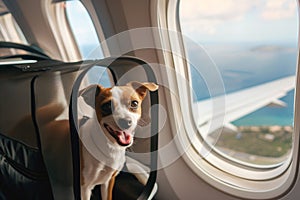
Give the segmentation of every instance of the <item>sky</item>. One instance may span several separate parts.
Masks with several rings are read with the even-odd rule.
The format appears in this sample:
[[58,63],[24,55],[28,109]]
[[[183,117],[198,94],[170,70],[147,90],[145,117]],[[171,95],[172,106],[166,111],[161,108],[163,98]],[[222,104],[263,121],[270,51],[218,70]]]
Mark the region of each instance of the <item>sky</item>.
[[[181,27],[184,34],[197,42],[208,43],[224,42],[228,43],[241,42],[278,42],[287,41],[292,42],[298,39],[298,27],[297,4],[297,0],[181,0],[179,10]],[[72,25],[76,31],[76,34],[81,44],[90,45],[98,41],[90,19],[84,7],[80,1],[71,1],[67,3],[67,10],[71,20]]]
[[210,43],[215,42],[278,42],[287,41],[294,42],[297,38],[298,31],[297,0],[208,0],[182,0],[180,3],[180,19],[183,33],[187,36],[198,42],[206,42]]
[[94,26],[90,17],[86,9],[82,4],[80,1],[67,1],[66,4],[67,10],[67,14],[69,17],[70,23],[72,28],[75,33],[76,38],[78,43],[81,45],[98,45],[99,43]]

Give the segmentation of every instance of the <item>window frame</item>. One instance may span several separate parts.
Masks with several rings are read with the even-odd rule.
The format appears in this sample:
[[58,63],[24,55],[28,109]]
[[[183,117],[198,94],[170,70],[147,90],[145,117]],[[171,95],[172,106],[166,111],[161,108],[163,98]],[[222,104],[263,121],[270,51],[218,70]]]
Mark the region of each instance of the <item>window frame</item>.
[[[180,123],[183,123],[184,130],[182,127],[179,134],[180,140],[176,142],[177,148],[185,151],[182,157],[186,163],[199,177],[218,189],[229,194],[243,198],[264,199],[279,197],[287,193],[293,185],[295,178],[297,178],[299,158],[299,142],[300,122],[300,116],[299,105],[295,104],[294,119],[294,127],[293,150],[289,158],[284,162],[280,164],[266,167],[244,164],[220,153],[215,149],[210,147],[202,138],[194,122],[191,104],[191,92],[187,83],[177,81],[173,82],[174,77],[170,75],[167,79],[177,92],[178,96],[176,99],[170,97],[170,101],[173,111],[168,114],[174,117],[174,129],[173,133],[175,138]],[[179,18],[179,8],[180,0],[174,1],[166,1],[166,0],[157,5],[157,23],[160,29],[168,30],[169,35],[162,31],[162,43],[168,47],[172,53],[164,52],[164,60],[168,66],[173,66],[174,70],[190,81],[189,73],[189,69],[187,61],[173,55],[182,55],[185,57],[186,53],[182,35],[170,33],[173,31],[181,33]],[[300,84],[300,77],[298,73],[300,67],[297,61],[296,72],[296,84],[294,97],[295,102],[299,102],[300,98],[299,88],[296,86]],[[180,108],[174,103],[180,99]],[[299,37],[298,39],[298,55],[299,53]],[[298,15],[299,13],[299,4],[298,6]]]
[[66,14],[66,9],[61,4],[65,2],[59,2],[57,3],[50,0],[46,0],[42,2],[43,9],[48,23],[51,28],[56,41],[61,56],[63,61],[77,61],[81,59],[81,56],[70,25]]
[[3,37],[4,41],[13,42],[24,44],[28,44],[28,43],[22,31],[17,23],[11,13],[8,12],[3,15],[0,16],[0,26],[2,26],[2,28],[0,30]]
[[[42,2],[45,15],[50,26],[53,31],[53,34],[57,42],[61,56],[62,56],[62,60],[70,62],[71,61],[78,61],[83,59],[83,56],[80,50],[79,45],[74,34],[73,29],[71,25],[68,17],[66,3],[68,3],[68,0],[54,2],[51,0],[46,0]],[[93,25],[104,57],[110,56],[107,52],[105,44],[102,42],[104,39],[102,28],[93,7],[88,0],[83,1],[78,1],[83,6],[90,17],[91,21]]]

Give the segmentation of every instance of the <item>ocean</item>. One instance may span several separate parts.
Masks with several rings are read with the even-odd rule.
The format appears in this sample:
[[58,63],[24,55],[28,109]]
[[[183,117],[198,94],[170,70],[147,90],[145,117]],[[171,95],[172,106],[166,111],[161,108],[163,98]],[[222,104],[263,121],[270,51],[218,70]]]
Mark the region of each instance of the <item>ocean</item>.
[[287,103],[287,106],[282,108],[278,108],[266,107],[260,109],[237,120],[233,122],[234,125],[239,126],[271,126],[275,125],[284,126],[292,126],[294,117],[293,118],[294,110],[294,90],[290,92],[284,97],[281,100]]

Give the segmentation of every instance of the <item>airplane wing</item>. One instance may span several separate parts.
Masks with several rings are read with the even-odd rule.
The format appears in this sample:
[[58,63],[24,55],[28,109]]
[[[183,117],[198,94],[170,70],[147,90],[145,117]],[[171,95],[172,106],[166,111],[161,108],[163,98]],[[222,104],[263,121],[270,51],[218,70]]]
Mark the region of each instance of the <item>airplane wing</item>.
[[265,106],[274,106],[283,107],[287,104],[279,99],[284,96],[295,87],[295,76],[291,76],[283,78],[279,79],[256,86],[234,92],[223,96],[215,97],[210,99],[197,102],[194,103],[195,117],[197,125],[201,134],[205,137],[220,128],[227,128],[233,130],[237,130],[235,126],[230,123],[236,120],[259,109]]

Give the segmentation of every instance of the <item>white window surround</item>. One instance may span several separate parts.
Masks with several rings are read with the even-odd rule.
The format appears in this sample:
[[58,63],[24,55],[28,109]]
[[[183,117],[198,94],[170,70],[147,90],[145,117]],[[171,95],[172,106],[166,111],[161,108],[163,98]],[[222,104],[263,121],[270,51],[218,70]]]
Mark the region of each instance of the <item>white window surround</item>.
[[54,3],[50,0],[45,0],[42,4],[43,12],[51,28],[57,44],[62,58],[65,61],[77,61],[81,59],[81,56],[77,47],[75,41],[71,28],[66,15],[65,9],[63,5],[63,3]]
[[[300,129],[299,124],[300,118],[299,105],[295,105],[294,129],[293,152],[288,160],[277,165],[265,167],[246,165],[220,154],[214,149],[210,149],[210,146],[200,137],[192,115],[192,108],[190,104],[191,93],[189,85],[183,82],[175,82],[171,80],[175,77],[168,77],[169,85],[174,88],[174,91],[181,91],[177,93],[179,98],[169,97],[173,111],[168,115],[173,115],[173,125],[178,128],[179,124],[183,121],[185,129],[180,131],[180,142],[177,142],[178,148],[185,150],[183,157],[188,166],[202,179],[218,189],[235,196],[254,199],[263,199],[274,198],[285,194],[291,188],[296,176],[298,166],[299,134]],[[166,65],[174,67],[175,71],[189,80],[188,63],[184,60],[174,55],[185,55],[183,43],[183,38],[176,34],[165,35],[167,34],[162,33],[164,45],[169,46],[173,53],[173,56],[169,53],[165,51],[165,59]],[[180,31],[180,26],[178,20],[178,10],[179,1],[160,1],[156,8],[158,11],[158,23],[162,29]],[[300,98],[299,89],[296,87],[295,101],[298,103]],[[173,103],[180,99],[180,108]],[[189,148],[185,149],[184,145],[192,144]],[[300,83],[300,79],[297,75],[298,86]],[[174,128],[174,135],[176,132],[176,128]]]
[[4,41],[17,42],[15,43],[27,44],[27,42],[20,28],[16,22],[13,17],[10,13],[8,13],[0,17],[1,35],[4,37],[2,38]]

